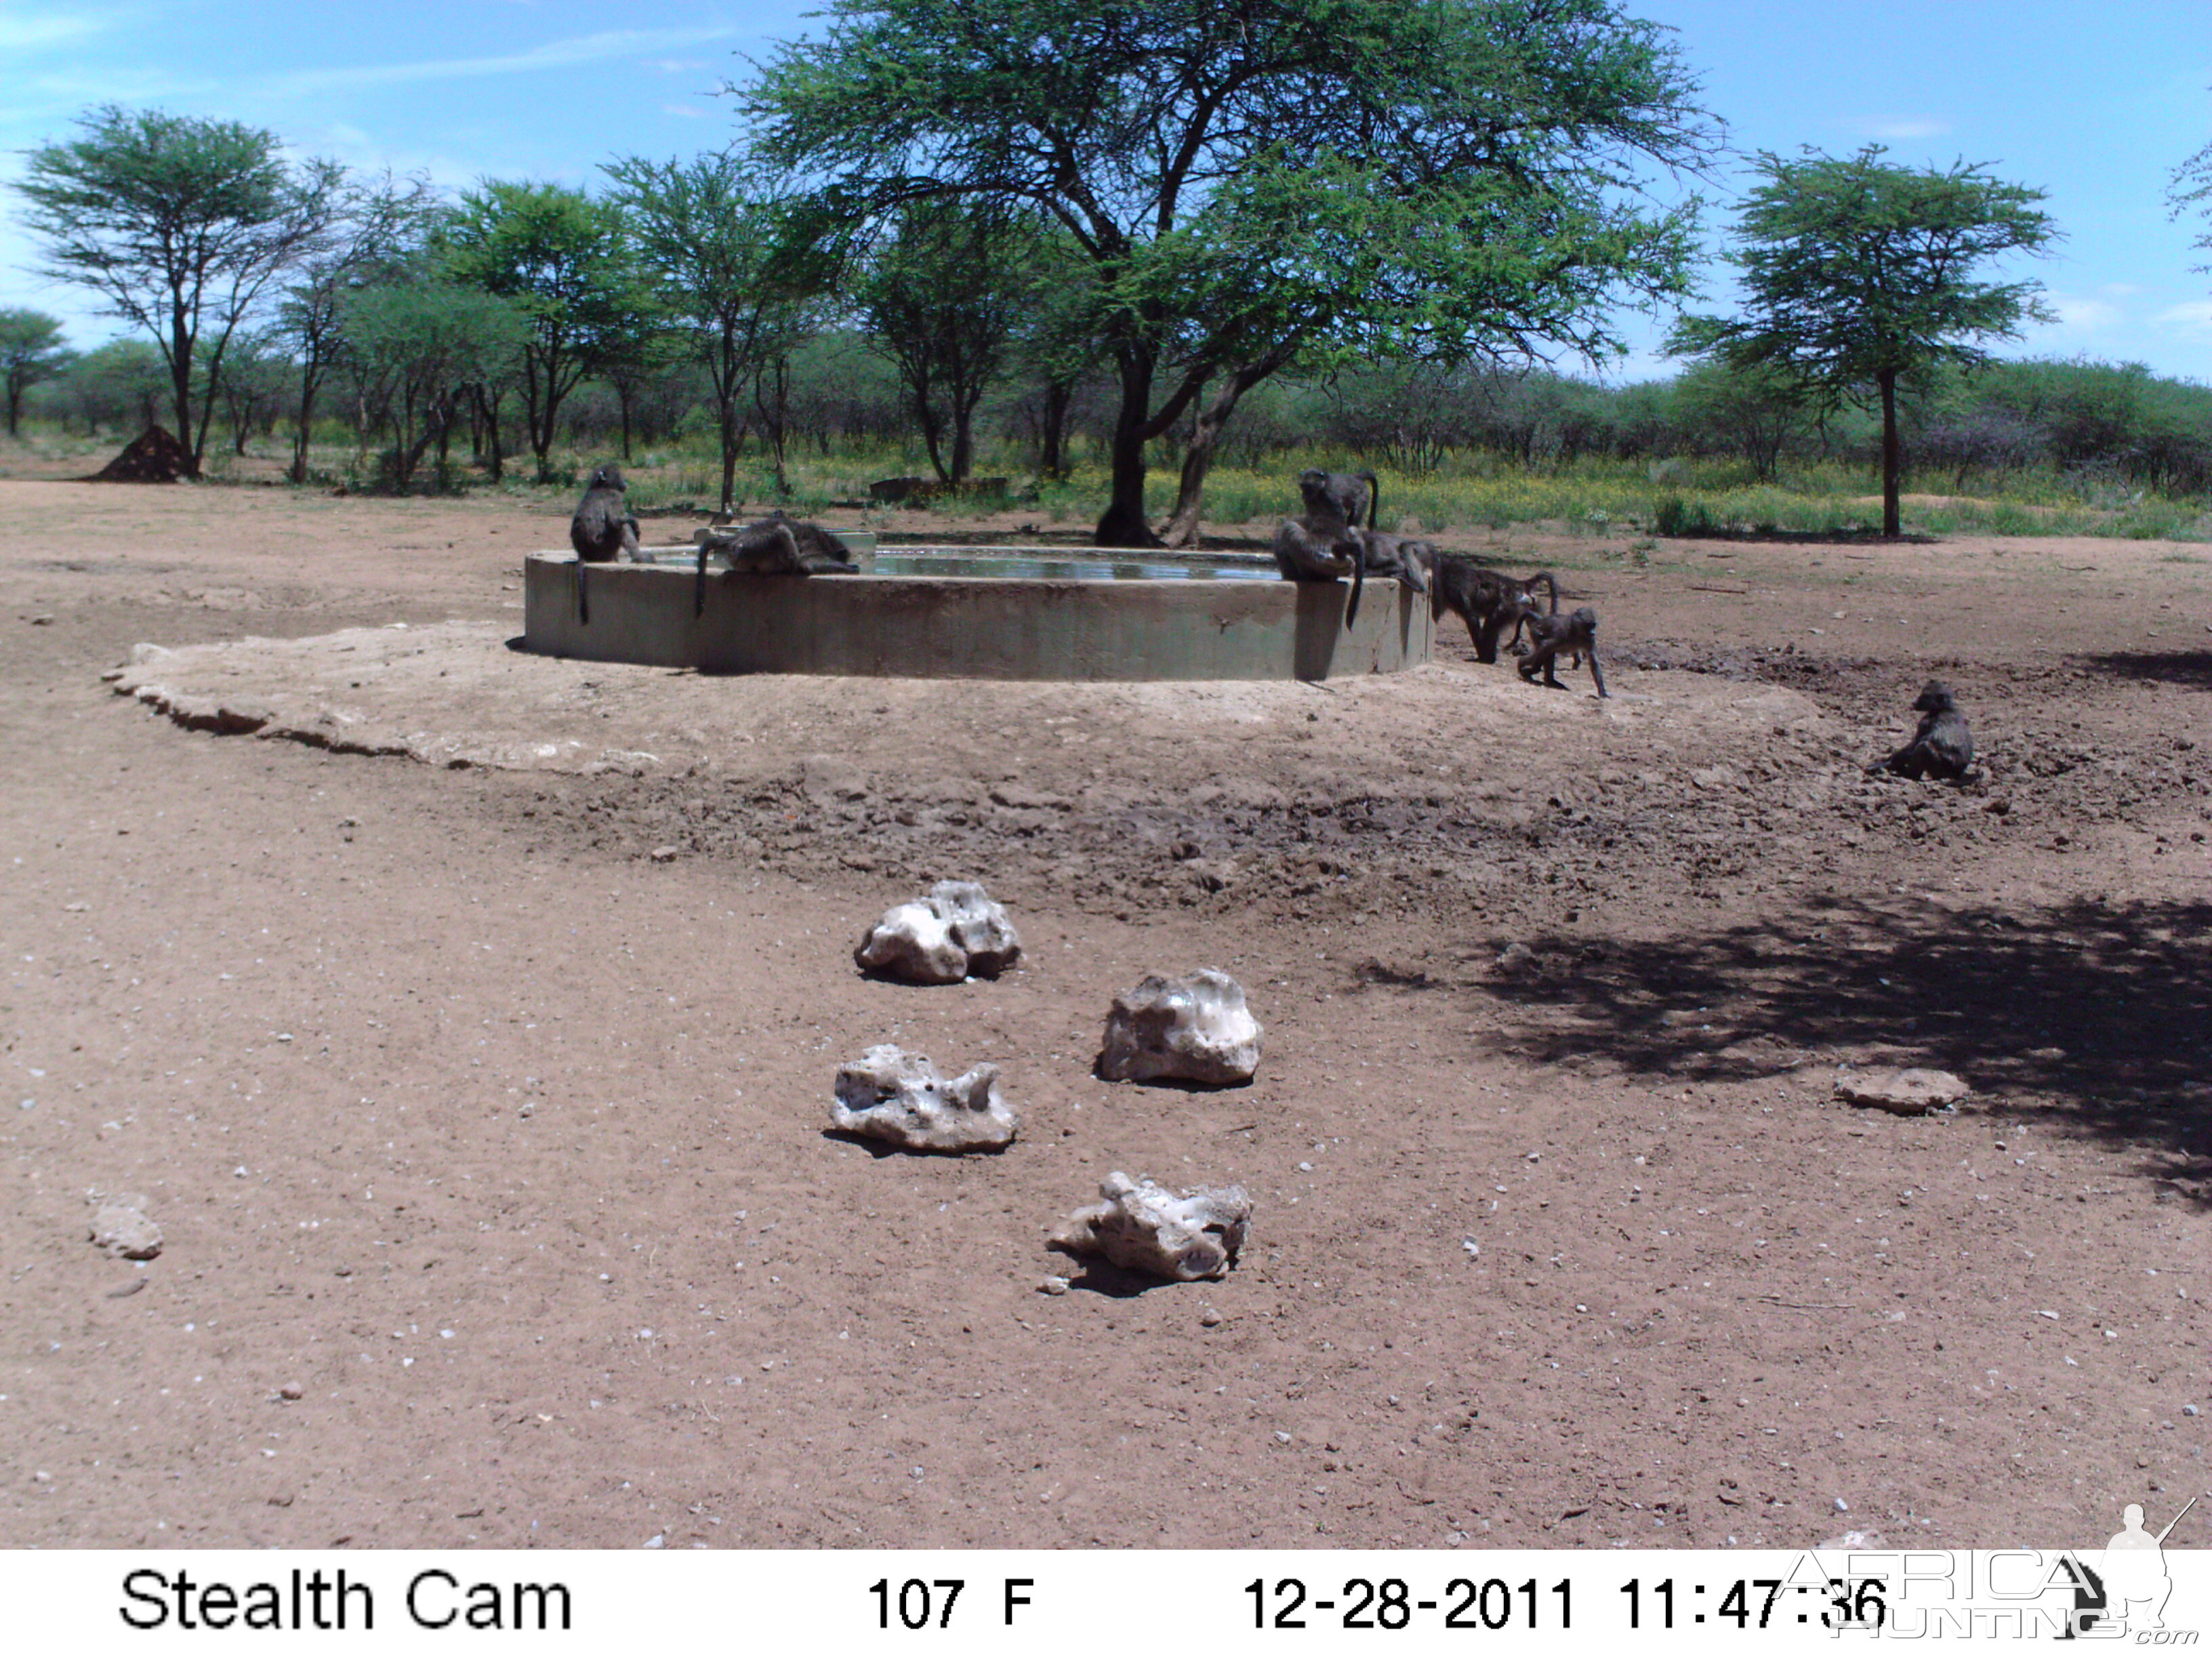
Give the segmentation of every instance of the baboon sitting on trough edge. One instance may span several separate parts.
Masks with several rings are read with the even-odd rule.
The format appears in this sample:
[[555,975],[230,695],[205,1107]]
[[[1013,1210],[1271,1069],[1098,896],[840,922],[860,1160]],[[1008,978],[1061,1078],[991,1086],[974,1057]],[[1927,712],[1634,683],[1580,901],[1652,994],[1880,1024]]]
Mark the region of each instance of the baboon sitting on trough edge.
[[1272,550],[1285,580],[1331,582],[1350,574],[1353,585],[1345,618],[1347,628],[1356,621],[1368,571],[1395,577],[1417,592],[1427,592],[1423,555],[1407,549],[1427,547],[1376,530],[1375,520],[1379,507],[1379,483],[1374,473],[1344,474],[1309,468],[1297,479],[1305,514],[1280,524]]
[[635,561],[640,554],[638,522],[628,509],[624,499],[627,485],[617,465],[609,463],[594,469],[571,521],[571,542],[578,560],[575,574],[580,622],[589,623],[586,580],[583,567],[587,563],[612,562],[619,556]]
[[705,528],[693,533],[698,550],[695,594],[695,617],[703,612],[707,562],[711,555],[724,554],[729,558],[732,572],[749,574],[859,574],[849,547],[835,534],[810,521],[795,521],[778,509],[764,519],[745,526]]
[[[1543,570],[1516,580],[1476,564],[1463,556],[1439,554],[1431,578],[1432,610],[1438,617],[1449,611],[1466,621],[1480,662],[1497,662],[1499,641],[1509,623],[1512,629],[1508,647],[1519,655],[1522,631],[1535,616],[1559,614],[1559,587],[1554,575]],[[1537,590],[1540,584],[1547,591],[1548,611],[1537,610]]]
[[1566,616],[1528,616],[1528,626],[1532,648],[1516,665],[1523,680],[1534,683],[1540,670],[1543,675],[1542,684],[1556,689],[1567,689],[1554,673],[1555,659],[1565,653],[1587,658],[1600,699],[1609,696],[1603,682],[1595,638],[1598,619],[1594,609],[1584,606]]
[[1954,781],[1962,777],[1972,763],[1973,746],[1967,722],[1959,710],[1953,692],[1944,683],[1931,680],[1926,684],[1912,707],[1923,714],[1912,739],[1895,753],[1868,768],[1870,773],[1885,770],[1914,781],[1927,777]]

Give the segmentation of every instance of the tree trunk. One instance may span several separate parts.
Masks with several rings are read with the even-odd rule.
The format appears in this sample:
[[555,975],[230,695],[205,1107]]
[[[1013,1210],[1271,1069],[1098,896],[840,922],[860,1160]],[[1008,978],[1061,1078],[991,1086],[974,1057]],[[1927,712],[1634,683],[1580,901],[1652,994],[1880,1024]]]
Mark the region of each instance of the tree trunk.
[[1043,477],[1055,481],[1064,478],[1067,471],[1066,457],[1066,427],[1074,391],[1072,382],[1054,379],[1048,381],[1043,392],[1039,469]]
[[1901,460],[1896,407],[1896,371],[1882,370],[1878,376],[1882,407],[1883,536],[1893,540],[1901,536],[1900,501]]
[[965,484],[972,471],[972,407],[956,407],[951,469],[949,482],[957,489]]
[[1144,507],[1152,365],[1150,357],[1139,350],[1125,349],[1121,373],[1121,395],[1109,443],[1110,497],[1094,533],[1095,544],[1103,547],[1156,548],[1162,544],[1150,527]]
[[734,475],[738,450],[739,433],[733,396],[723,396],[717,398],[718,434],[721,466],[719,513],[734,515]]
[[1222,431],[1249,384],[1242,374],[1233,374],[1219,397],[1209,404],[1201,404],[1194,415],[1192,432],[1182,457],[1176,506],[1162,533],[1162,541],[1169,547],[1196,549],[1200,544],[1199,524],[1203,504],[1204,484]]

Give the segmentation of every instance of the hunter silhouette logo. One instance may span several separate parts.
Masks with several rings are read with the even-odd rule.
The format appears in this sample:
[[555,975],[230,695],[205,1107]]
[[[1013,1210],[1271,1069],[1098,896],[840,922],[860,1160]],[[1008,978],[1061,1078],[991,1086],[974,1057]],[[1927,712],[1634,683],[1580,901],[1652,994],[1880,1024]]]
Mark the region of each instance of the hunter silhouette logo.
[[2109,1609],[2107,1614],[2120,1628],[2134,1631],[2163,1631],[2162,1613],[2172,1586],[2163,1556],[2163,1542],[2198,1501],[2194,1496],[2163,1530],[2154,1536],[2144,1528],[2142,1507],[2130,1504],[2123,1511],[2124,1529],[2107,1541],[2101,1566],[2101,1579]]

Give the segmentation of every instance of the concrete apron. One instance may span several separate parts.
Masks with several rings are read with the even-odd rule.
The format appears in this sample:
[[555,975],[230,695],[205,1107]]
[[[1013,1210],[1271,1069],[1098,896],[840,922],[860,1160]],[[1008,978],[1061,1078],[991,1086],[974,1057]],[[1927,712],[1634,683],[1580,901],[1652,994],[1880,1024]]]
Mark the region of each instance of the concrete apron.
[[1349,584],[1184,580],[1103,581],[871,575],[757,576],[709,568],[702,613],[695,617],[695,569],[674,565],[579,564],[571,554],[532,554],[525,564],[525,647],[548,655],[732,673],[1082,681],[1323,679],[1401,670],[1429,660],[1435,633],[1428,600],[1386,579],[1367,582],[1358,621],[1345,629]]

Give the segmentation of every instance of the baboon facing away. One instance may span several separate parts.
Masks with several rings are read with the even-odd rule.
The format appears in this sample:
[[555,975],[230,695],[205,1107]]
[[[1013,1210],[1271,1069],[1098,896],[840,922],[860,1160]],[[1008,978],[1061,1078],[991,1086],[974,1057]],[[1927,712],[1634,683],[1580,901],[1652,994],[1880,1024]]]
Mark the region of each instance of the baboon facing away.
[[1908,779],[1934,778],[1953,781],[1963,776],[1972,764],[1974,752],[1970,730],[1950,689],[1942,682],[1930,680],[1912,705],[1923,716],[1911,740],[1898,751],[1869,769],[1869,772],[1887,771]]
[[1379,505],[1379,482],[1372,471],[1347,474],[1310,469],[1301,473],[1298,482],[1307,522],[1317,530],[1325,520],[1346,527],[1375,529]]
[[571,543],[580,560],[591,562],[611,562],[623,556],[635,560],[640,549],[638,521],[628,510],[624,498],[627,484],[617,465],[609,463],[594,470],[572,519]]
[[594,469],[571,521],[571,542],[578,560],[574,571],[580,623],[589,624],[587,580],[584,568],[587,563],[612,562],[619,556],[635,561],[640,556],[638,523],[627,507],[624,497],[628,486],[617,465],[609,463]]
[[1545,685],[1556,689],[1568,689],[1555,677],[1555,659],[1564,653],[1587,658],[1600,699],[1607,697],[1595,643],[1598,616],[1593,608],[1584,606],[1566,616],[1529,616],[1527,623],[1532,649],[1516,665],[1523,680],[1534,683],[1540,670]]
[[[1431,592],[1434,613],[1439,617],[1449,611],[1467,623],[1480,662],[1497,662],[1499,641],[1509,623],[1512,629],[1508,648],[1517,650],[1524,627],[1538,615],[1558,615],[1559,588],[1553,574],[1544,570],[1519,580],[1478,565],[1463,556],[1441,554],[1432,573]],[[1547,611],[1538,611],[1537,589],[1540,584],[1548,593]]]

